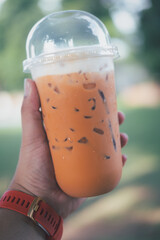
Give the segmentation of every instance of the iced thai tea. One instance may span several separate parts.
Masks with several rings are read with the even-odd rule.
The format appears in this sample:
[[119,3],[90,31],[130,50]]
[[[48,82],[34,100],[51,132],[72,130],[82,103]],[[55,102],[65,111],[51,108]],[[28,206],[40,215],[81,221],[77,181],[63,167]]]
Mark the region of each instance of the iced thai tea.
[[[44,73],[36,75],[36,82],[40,97],[44,123],[49,142],[50,149],[53,161],[57,181],[62,190],[72,197],[82,197],[99,195],[111,191],[117,184],[121,176],[122,163],[119,130],[115,89],[114,74],[113,68],[109,68],[107,62],[103,61],[99,66],[94,67],[96,58],[90,68],[82,68],[74,62],[71,69],[67,71],[59,71],[56,75],[50,66],[49,74]],[[65,63],[61,64],[61,69],[65,68]]]

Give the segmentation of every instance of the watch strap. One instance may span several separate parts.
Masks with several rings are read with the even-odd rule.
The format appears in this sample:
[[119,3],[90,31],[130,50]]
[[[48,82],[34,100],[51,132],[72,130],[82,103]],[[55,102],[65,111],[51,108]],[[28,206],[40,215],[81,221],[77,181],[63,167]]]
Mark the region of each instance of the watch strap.
[[56,213],[52,207],[51,207],[44,201],[41,198],[32,196],[23,192],[12,190],[13,191],[9,191],[5,192],[0,200],[0,208],[6,208],[20,213],[30,218],[45,231],[48,236],[48,239],[53,240],[60,240],[62,236],[63,228],[63,219]]

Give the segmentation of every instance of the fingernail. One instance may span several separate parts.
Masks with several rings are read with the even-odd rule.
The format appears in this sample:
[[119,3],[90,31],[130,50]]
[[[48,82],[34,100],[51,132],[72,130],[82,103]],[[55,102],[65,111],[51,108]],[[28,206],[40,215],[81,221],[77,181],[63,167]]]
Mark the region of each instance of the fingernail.
[[30,84],[29,79],[25,78],[27,79],[24,79],[24,97],[28,97],[30,93]]
[[125,120],[125,116],[124,112],[120,112],[122,111],[118,112]]
[[123,155],[125,159],[126,160],[127,160],[127,156],[128,155],[124,154]]
[[126,117],[124,112],[121,112],[124,118]]
[[126,140],[129,140],[129,136],[125,133],[122,133],[122,135],[126,138],[128,139]]
[[127,161],[127,157],[124,153],[122,156],[122,164],[124,167]]

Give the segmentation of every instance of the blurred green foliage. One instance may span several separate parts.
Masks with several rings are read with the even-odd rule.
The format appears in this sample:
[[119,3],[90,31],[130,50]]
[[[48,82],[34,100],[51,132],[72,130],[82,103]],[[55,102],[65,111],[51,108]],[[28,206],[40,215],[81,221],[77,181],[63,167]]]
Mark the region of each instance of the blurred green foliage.
[[[38,4],[40,0],[6,0],[3,4],[0,10],[0,90],[13,90],[22,89],[24,77],[29,77],[23,73],[22,62],[26,57],[25,48],[25,44],[28,33],[31,28],[38,20],[44,16],[44,14]],[[148,69],[158,78],[160,74],[160,35],[160,2],[156,0],[151,0],[152,4],[151,8],[144,11],[140,12],[140,33],[141,33],[140,37],[143,41],[139,52],[140,56],[139,57]],[[113,23],[111,15],[113,9],[119,10],[113,7],[118,6],[118,1],[110,0],[111,1],[103,0],[62,0],[61,9],[64,10],[74,9],[87,11],[93,14],[102,20],[102,22],[106,25],[111,36],[116,38],[127,39],[118,30]]]
[[38,0],[6,0],[2,6],[0,13],[0,89],[10,90],[15,89],[21,89],[23,85],[23,79],[25,76],[23,73],[22,62],[25,58],[25,43],[27,35],[29,31],[33,24],[43,16],[41,11],[38,7]]
[[82,10],[87,11],[95,15],[100,18],[103,18],[110,17],[110,14],[108,9],[104,8],[103,4],[102,6],[102,1],[96,0],[83,0],[79,1],[71,0],[63,0],[62,3],[65,10],[71,9]]
[[113,23],[111,16],[110,8],[108,6],[108,8],[104,5],[103,1],[97,0],[79,0],[81,1],[75,0],[62,0],[62,8],[65,10],[80,10],[89,12],[97,17],[106,25],[109,32],[112,37],[119,36],[120,34],[117,29]]
[[[6,0],[1,9],[0,10],[0,90],[13,90],[22,89],[23,85],[23,79],[28,76],[23,73],[22,65],[22,61],[26,58],[25,48],[25,44],[28,33],[32,26],[44,15],[38,5],[39,0]],[[97,0],[83,0],[79,1],[69,0],[62,0],[62,9],[66,10],[69,9],[85,10],[95,15],[99,18],[106,24],[111,35],[116,35],[117,31],[112,22],[110,15],[109,10],[104,7],[101,1]]]
[[151,72],[158,81],[160,81],[160,1],[154,0],[151,1],[152,4],[150,8],[144,11],[142,11],[141,16],[140,27],[140,31],[142,39],[141,51],[140,52],[142,61],[145,65]]

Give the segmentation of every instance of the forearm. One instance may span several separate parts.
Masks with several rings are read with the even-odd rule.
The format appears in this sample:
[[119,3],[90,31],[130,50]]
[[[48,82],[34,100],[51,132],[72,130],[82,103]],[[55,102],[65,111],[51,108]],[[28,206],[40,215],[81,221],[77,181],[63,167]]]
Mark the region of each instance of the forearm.
[[46,235],[45,232],[30,219],[27,217],[21,214],[11,210],[5,209],[0,209],[0,239],[7,240],[28,240],[32,239],[37,240],[44,240],[46,239]]

